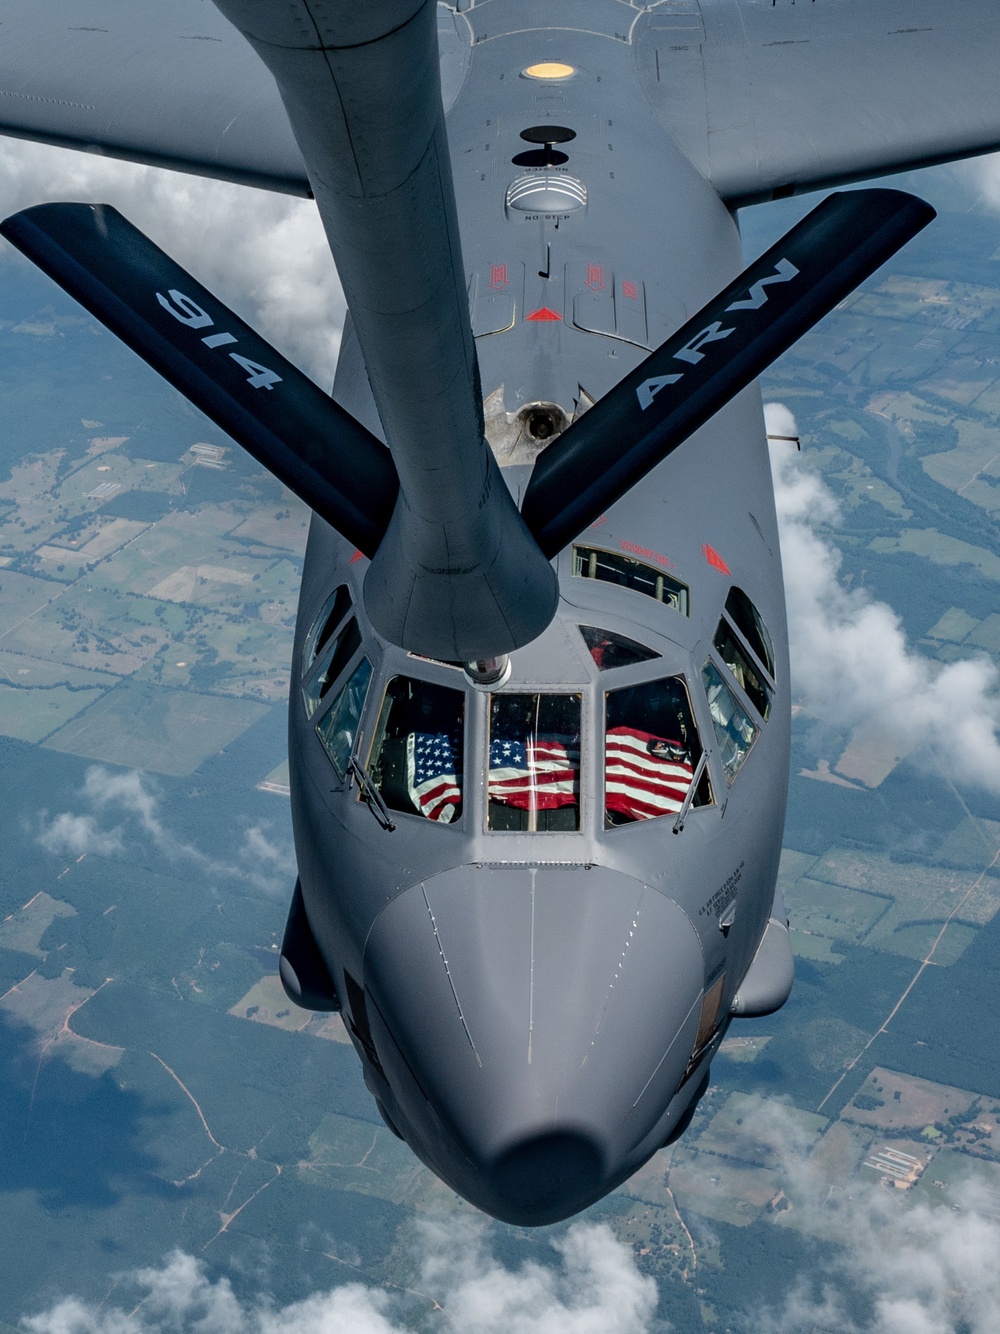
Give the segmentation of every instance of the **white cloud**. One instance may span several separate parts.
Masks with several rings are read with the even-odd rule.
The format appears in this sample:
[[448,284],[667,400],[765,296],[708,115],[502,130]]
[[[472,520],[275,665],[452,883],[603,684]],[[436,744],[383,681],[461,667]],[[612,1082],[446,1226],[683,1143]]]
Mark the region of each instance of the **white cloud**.
[[[804,469],[795,450],[784,443],[772,447],[772,463],[788,608],[793,685],[810,711],[835,724],[848,727],[871,724],[897,738],[901,748],[928,747],[943,772],[951,779],[1000,793],[1000,699],[997,668],[981,655],[944,666],[909,646],[896,612],[861,589],[848,589],[840,580],[841,553],[812,529],[815,521],[836,522],[837,503],[819,476]],[[768,404],[766,414],[769,434],[797,434],[793,416],[782,404]]]
[[[46,811],[42,813],[38,840],[47,850],[56,854],[73,855],[89,852],[101,855],[123,851],[125,836],[146,838],[166,857],[173,860],[184,859],[206,864],[210,861],[197,849],[171,836],[159,817],[159,798],[151,779],[138,770],[115,772],[98,765],[88,767],[79,796],[90,812],[62,812],[50,820]],[[101,817],[116,821],[111,829],[101,828]]]
[[260,824],[246,827],[233,861],[228,863],[177,837],[164,822],[160,813],[160,799],[153,779],[138,770],[115,772],[97,764],[88,768],[78,797],[89,810],[62,812],[50,818],[47,812],[41,814],[38,841],[46,850],[56,855],[77,857],[84,854],[113,855],[124,851],[126,838],[148,841],[166,860],[196,868],[207,879],[236,880],[262,894],[290,895],[296,872],[295,854],[290,837],[277,835]]
[[248,828],[245,832],[236,867],[228,868],[228,874],[241,876],[261,893],[287,895],[294,881],[297,869],[293,846],[288,839],[273,839],[266,830],[259,825]]
[[79,857],[86,854],[111,855],[121,851],[123,847],[120,828],[103,830],[92,815],[76,815],[66,811],[48,821],[47,813],[43,812],[38,842],[48,851],[56,855]]
[[528,1262],[517,1271],[506,1270],[485,1248],[485,1230],[474,1231],[461,1240],[457,1229],[428,1224],[426,1235],[429,1249],[421,1281],[424,1291],[445,1291],[446,1329],[457,1334],[636,1334],[648,1330],[657,1301],[656,1282],[639,1274],[629,1249],[619,1243],[606,1225],[576,1224],[559,1240],[552,1242],[562,1261],[555,1269]]
[[[746,1332],[756,1334],[810,1334],[814,1330],[853,1334],[994,1334],[1000,1326],[1000,1219],[985,1189],[973,1181],[937,1206],[915,1202],[866,1179],[831,1184],[829,1178],[816,1170],[792,1118],[770,1099],[744,1119],[744,1129],[769,1142],[780,1158],[784,1188],[796,1212],[798,1225],[819,1238],[825,1260],[821,1271],[789,1278],[789,1293],[779,1309],[751,1314]],[[857,1324],[857,1304],[846,1301],[847,1288],[868,1299],[872,1316]]]
[[[629,1249],[617,1242],[607,1226],[576,1224],[554,1246],[560,1258],[555,1268],[528,1263],[513,1271],[500,1264],[485,1246],[485,1227],[470,1229],[466,1219],[460,1224],[428,1224],[422,1230],[423,1257],[420,1288],[434,1295],[440,1308],[431,1319],[439,1334],[647,1334],[657,1301],[656,1283],[638,1272]],[[228,1279],[210,1280],[199,1260],[175,1251],[162,1268],[138,1271],[130,1280],[136,1299],[128,1309],[92,1306],[69,1297],[43,1313],[23,1318],[21,1325],[32,1334],[202,1334],[402,1334],[409,1326],[401,1307],[386,1292],[355,1283],[336,1287],[280,1309],[263,1298],[249,1303],[236,1298]]]
[[112,204],[292,360],[328,389],[332,382],[346,305],[314,203],[310,201],[52,147],[0,138],[0,217],[32,205],[52,201],[99,202]]
[[86,772],[82,794],[92,805],[101,810],[117,805],[138,817],[143,827],[158,844],[165,839],[163,827],[157,815],[157,798],[153,791],[147,787],[142,773],[134,770],[116,774],[100,766],[91,766]]
[[954,169],[963,181],[972,185],[979,195],[983,203],[992,210],[1000,212],[1000,154],[989,154],[956,165]]

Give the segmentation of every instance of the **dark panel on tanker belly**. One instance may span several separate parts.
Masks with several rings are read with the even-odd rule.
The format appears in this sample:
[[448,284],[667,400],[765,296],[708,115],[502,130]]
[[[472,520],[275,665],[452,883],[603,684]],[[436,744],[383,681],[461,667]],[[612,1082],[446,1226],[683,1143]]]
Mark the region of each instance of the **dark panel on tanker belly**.
[[[521,1224],[542,1224],[566,1217],[602,1196],[639,1165],[638,1145],[647,1153],[659,1145],[648,1140],[682,1080],[695,1044],[705,969],[700,941],[679,906],[639,881],[611,870],[578,868],[457,868],[412,887],[386,907],[369,934],[365,959],[365,986],[400,1055],[411,1090],[395,1089],[400,1101],[412,1105],[408,1126],[419,1123],[423,1091],[443,1129],[435,1142],[415,1143],[416,1152],[468,1199],[496,1217]],[[396,1053],[383,1052],[388,1074]]]

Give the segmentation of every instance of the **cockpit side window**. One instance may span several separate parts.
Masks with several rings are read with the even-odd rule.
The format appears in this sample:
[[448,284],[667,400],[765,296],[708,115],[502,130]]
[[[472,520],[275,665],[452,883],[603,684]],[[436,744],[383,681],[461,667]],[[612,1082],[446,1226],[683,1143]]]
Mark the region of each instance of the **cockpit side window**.
[[356,619],[352,617],[333,639],[319,658],[319,665],[303,685],[303,696],[308,718],[312,717],[323,704],[331,688],[361,645],[361,638]]
[[334,767],[341,778],[346,776],[349,761],[353,750],[359,722],[373,671],[371,664],[367,658],[362,658],[335,699],[316,725],[316,730]]
[[441,823],[452,823],[460,818],[462,807],[465,692],[408,677],[396,676],[388,684],[377,723],[368,767],[372,780],[391,810],[419,815]]
[[327,599],[312,626],[304,644],[303,653],[302,676],[306,676],[318,655],[322,653],[336,630],[346,617],[351,607],[351,598],[346,585],[340,585]]
[[762,719],[767,720],[771,705],[772,691],[760,671],[751,661],[751,655],[746,652],[736,637],[728,621],[724,618],[719,622],[713,643],[723,661]]
[[747,595],[740,588],[734,587],[729,590],[725,606],[725,611],[741,634],[769,676],[774,680],[774,657],[771,639],[763,620],[758,611]]
[[746,758],[758,734],[759,730],[727,685],[718,669],[712,661],[707,660],[702,670],[702,677],[728,782],[732,782]]
[[622,554],[585,546],[573,546],[573,572],[574,576],[612,583],[639,592],[679,611],[685,615],[690,615],[690,599],[688,587],[663,570]]
[[595,664],[601,672],[654,659],[660,656],[657,652],[624,636],[592,626],[580,625],[580,631]]
[[[610,827],[678,813],[684,804],[703,752],[684,682],[677,676],[606,693],[605,786],[605,826]],[[696,807],[713,802],[708,771],[704,769],[691,804]]]
[[581,694],[516,693],[491,695],[488,790],[488,828],[492,830],[516,830],[533,832],[580,830],[580,756]]

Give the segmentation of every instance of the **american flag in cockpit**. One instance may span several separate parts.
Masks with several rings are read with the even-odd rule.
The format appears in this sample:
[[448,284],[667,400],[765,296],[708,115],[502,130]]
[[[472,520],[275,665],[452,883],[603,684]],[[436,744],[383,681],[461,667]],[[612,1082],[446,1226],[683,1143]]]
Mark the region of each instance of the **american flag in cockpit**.
[[576,737],[538,736],[526,741],[513,739],[493,738],[490,747],[489,800],[502,802],[519,809],[552,809],[576,803],[578,799],[579,769],[579,741]]
[[443,733],[410,733],[407,742],[407,781],[409,794],[418,810],[427,818],[445,823],[451,823],[460,812],[462,799],[460,779],[456,772],[455,756],[457,748],[449,734]]
[[606,809],[635,820],[647,819],[680,811],[694,776],[688,750],[681,744],[633,728],[619,727],[608,730],[606,738]]

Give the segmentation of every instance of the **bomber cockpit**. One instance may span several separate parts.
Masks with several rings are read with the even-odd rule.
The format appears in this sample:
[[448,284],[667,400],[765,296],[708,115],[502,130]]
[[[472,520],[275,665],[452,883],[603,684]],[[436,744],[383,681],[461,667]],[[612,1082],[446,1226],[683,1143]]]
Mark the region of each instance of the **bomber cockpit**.
[[332,767],[336,785],[369,808],[388,829],[402,818],[483,833],[595,834],[650,820],[670,818],[679,833],[690,813],[716,804],[736,777],[769,716],[774,690],[774,656],[768,631],[752,600],[737,585],[730,588],[709,647],[696,661],[680,647],[685,637],[670,622],[690,619],[690,589],[677,578],[632,556],[582,545],[572,549],[572,578],[612,584],[661,603],[666,612],[663,641],[637,625],[625,633],[620,619],[567,606],[558,621],[561,653],[553,654],[553,681],[515,680],[489,692],[471,688],[458,665],[426,659],[364,642],[349,587],[342,583],[329,595],[305,638],[302,661],[302,707]]

